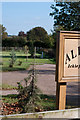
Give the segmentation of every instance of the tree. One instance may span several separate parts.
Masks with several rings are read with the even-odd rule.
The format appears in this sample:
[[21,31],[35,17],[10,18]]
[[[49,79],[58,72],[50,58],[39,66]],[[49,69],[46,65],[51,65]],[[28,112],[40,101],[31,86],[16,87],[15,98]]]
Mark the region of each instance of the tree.
[[[27,32],[27,37],[29,48],[31,55],[31,57],[34,57],[34,47],[37,46],[35,47],[40,47],[45,45],[45,41],[47,40],[48,36],[48,35],[45,29],[41,27],[36,27]],[[40,44],[37,44],[38,43]]]
[[28,58],[28,54],[29,50],[27,45],[25,45],[25,47],[23,48],[25,48],[26,60],[27,62]]
[[27,42],[26,38],[21,36],[22,37],[18,36],[14,36],[10,37],[3,39],[2,46],[5,47],[21,47],[25,46]]
[[79,31],[80,29],[80,1],[78,2],[56,2],[56,8],[55,5],[52,4],[51,7],[53,11],[50,13],[50,16],[54,17],[54,30],[66,30],[70,31],[71,30],[75,30]]
[[35,112],[42,111],[42,106],[38,103],[41,102],[41,99],[39,95],[40,91],[36,84],[37,80],[36,82],[37,78],[36,80],[35,66],[34,63],[35,65],[35,63],[34,62],[31,70],[29,70],[29,74],[27,78],[24,79],[25,83],[25,86],[22,85],[21,82],[16,83],[18,84],[18,89],[19,95],[18,93],[19,101],[18,102],[21,108],[22,108],[22,112],[24,113],[25,112]]
[[9,67],[13,67],[14,64],[16,60],[16,55],[14,50],[13,48],[10,54],[11,58],[10,62]]
[[[27,39],[29,42],[33,42],[30,44],[35,45],[39,46],[37,45],[39,44],[35,44],[37,43],[41,43],[41,47],[43,43],[43,47],[46,41],[47,38],[48,40],[48,35],[46,30],[44,28],[40,27],[36,27],[34,28],[31,30],[27,32]],[[39,45],[40,46],[40,44]]]
[[35,41],[33,42],[38,41],[44,41],[44,39],[48,36],[47,32],[44,28],[40,27],[36,27],[31,30],[27,32],[27,40],[30,41]]
[[18,34],[18,36],[26,37],[26,33],[25,35],[24,31],[20,31]]
[[0,37],[2,37],[2,39],[8,38],[7,37],[8,33],[4,31],[6,31],[6,28],[2,25],[0,23]]

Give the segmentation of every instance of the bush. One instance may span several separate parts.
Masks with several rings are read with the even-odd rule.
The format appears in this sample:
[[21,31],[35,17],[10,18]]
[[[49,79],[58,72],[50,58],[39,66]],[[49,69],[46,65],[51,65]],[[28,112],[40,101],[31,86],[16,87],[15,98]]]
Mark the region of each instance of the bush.
[[21,47],[25,46],[25,45],[27,41],[25,37],[13,36],[14,37],[7,38],[3,40],[2,41],[2,47]]

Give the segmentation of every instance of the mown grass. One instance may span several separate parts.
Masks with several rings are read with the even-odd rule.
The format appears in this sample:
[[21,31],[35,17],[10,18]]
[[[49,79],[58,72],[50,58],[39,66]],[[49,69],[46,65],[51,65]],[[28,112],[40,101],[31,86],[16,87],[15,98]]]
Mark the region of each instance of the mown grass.
[[[56,109],[56,96],[50,95],[41,94],[40,97],[42,101],[43,102],[37,103],[39,104],[43,107],[43,111],[57,110]],[[2,102],[11,104],[14,103],[18,102],[18,95],[16,94],[11,94],[7,95],[3,95],[0,99],[2,99]],[[72,105],[68,104],[67,106],[66,104],[66,109],[76,108],[77,106]]]
[[[10,55],[11,51],[4,51],[0,52],[0,59],[1,57],[0,64],[0,71],[6,71],[4,72],[9,71],[15,71],[24,70],[28,69],[31,64],[33,64],[34,60],[33,58],[30,58],[26,59],[26,55],[24,51],[23,50],[19,51],[15,51],[16,57],[17,58],[15,63],[14,63],[13,67],[9,67],[11,57],[10,59]],[[37,53],[36,52],[36,56],[40,58],[35,58],[35,62],[37,64],[55,64],[55,60],[53,59],[49,59],[48,56],[47,57],[44,52],[44,58],[45,59],[41,59],[41,54]],[[21,66],[20,64],[19,66],[19,62],[22,62]],[[30,56],[30,54],[27,55]]]
[[[47,95],[41,94],[40,96],[42,100],[43,101],[37,104],[40,104],[42,106],[44,111],[51,110],[57,109],[56,108],[56,101],[55,96]],[[18,102],[18,95],[14,94],[9,94],[11,95],[3,95],[2,98],[3,101],[2,102],[11,104],[12,103]]]
[[2,82],[2,85],[0,85],[0,91],[1,89],[4,90],[8,90],[17,89],[17,87],[12,85],[4,84]]
[[[0,50],[0,56],[10,56],[11,52],[12,51],[3,51],[1,52]],[[26,56],[26,53],[24,51],[20,51],[19,53],[19,51],[15,51],[16,56]],[[37,53],[34,55],[41,57],[41,54]],[[32,54],[28,53],[27,56],[30,56]]]
[[[33,65],[34,59],[33,58],[29,58],[26,62],[26,58],[17,58],[15,63],[14,63],[13,67],[9,67],[10,62],[10,58],[2,58],[2,63],[0,65],[0,71],[6,71],[4,72],[11,71],[16,71],[23,70],[27,70],[32,63]],[[55,63],[54,59],[43,59],[35,58],[35,63],[38,64],[55,64]],[[20,66],[19,63],[21,60],[22,64]]]
[[12,103],[18,102],[18,97],[16,96],[19,96],[15,94],[12,94],[8,95],[2,95],[2,102],[11,104]]
[[50,95],[46,95],[42,94],[40,96],[42,100],[42,103],[38,103],[41,104],[45,112],[47,110],[52,110],[56,109],[56,100],[55,96]]

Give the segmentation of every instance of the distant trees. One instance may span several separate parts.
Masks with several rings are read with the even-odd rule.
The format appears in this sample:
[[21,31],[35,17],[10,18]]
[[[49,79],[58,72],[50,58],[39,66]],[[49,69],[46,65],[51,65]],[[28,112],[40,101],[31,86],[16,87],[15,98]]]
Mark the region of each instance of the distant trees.
[[24,31],[20,31],[18,34],[18,36],[4,36],[8,34],[5,32],[6,28],[2,26],[3,29],[1,30],[3,31],[1,35],[3,35],[2,46],[5,47],[25,47],[23,46],[27,45],[32,54],[34,52],[31,52],[35,50],[34,49],[35,45],[37,47],[48,48],[52,48],[54,44],[54,37],[53,39],[52,35],[48,35],[47,31],[43,28],[41,27],[36,27],[30,30],[25,34]]
[[31,30],[27,32],[27,40],[30,41],[44,41],[45,39],[45,37],[46,39],[48,35],[45,29],[41,27],[36,27]]
[[21,47],[25,46],[26,42],[27,42],[26,39],[27,38],[17,36],[14,36],[6,38],[2,41],[2,46],[5,47]]
[[18,34],[18,36],[26,37],[26,33],[25,35],[24,31],[20,31]]
[[45,29],[41,27],[36,27],[31,30],[27,32],[27,38],[28,42],[30,45],[31,47],[31,44],[38,47],[47,47],[47,48],[51,47],[52,43],[53,40],[52,40]]

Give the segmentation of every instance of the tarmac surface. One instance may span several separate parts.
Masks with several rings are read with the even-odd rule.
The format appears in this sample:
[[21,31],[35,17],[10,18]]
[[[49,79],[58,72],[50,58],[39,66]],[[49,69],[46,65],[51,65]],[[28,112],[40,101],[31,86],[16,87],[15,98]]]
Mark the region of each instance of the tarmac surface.
[[[52,95],[54,95],[55,97],[56,93],[56,89],[55,74],[55,65],[51,64],[46,64],[42,65],[36,65],[37,77],[37,86],[39,87],[43,94]],[[28,70],[24,71],[20,71],[6,72],[2,72],[2,83],[5,84],[16,86],[17,86],[17,82],[19,82],[28,76]],[[68,100],[69,99],[73,100],[74,103],[79,104],[78,101],[79,103],[80,97],[80,92],[79,85],[80,87],[80,82],[68,82],[67,85],[66,95],[67,95],[67,102],[68,101],[70,102],[70,100]],[[19,93],[15,90],[2,90],[2,95],[12,94],[16,94]],[[22,84],[24,84],[23,81]],[[0,91],[1,93],[1,89]]]

